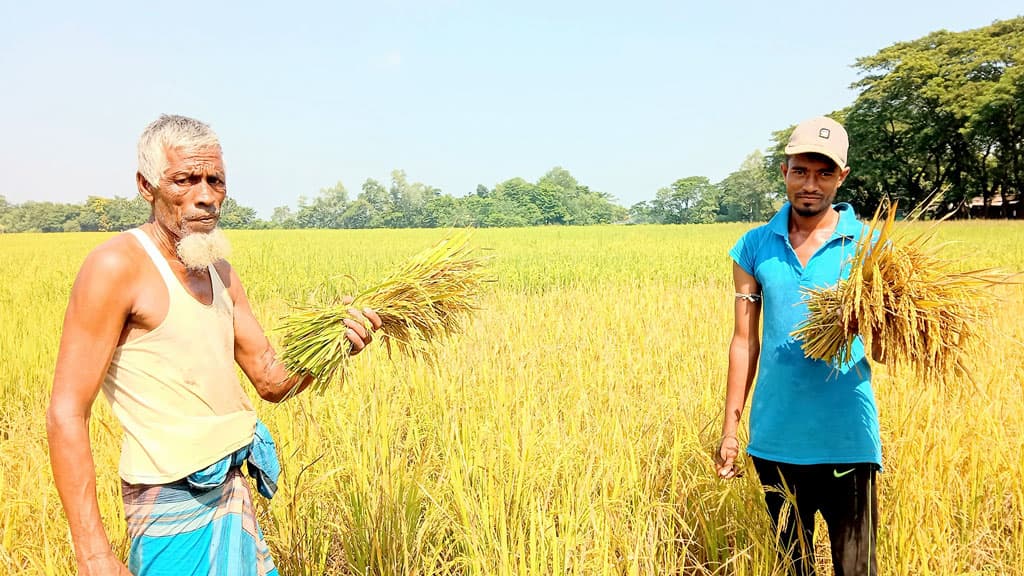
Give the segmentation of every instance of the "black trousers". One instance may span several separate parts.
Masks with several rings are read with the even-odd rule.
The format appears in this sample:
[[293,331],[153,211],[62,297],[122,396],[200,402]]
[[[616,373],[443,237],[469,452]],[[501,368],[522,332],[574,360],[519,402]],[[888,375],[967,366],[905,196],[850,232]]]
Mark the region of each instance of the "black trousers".
[[[833,564],[836,576],[876,576],[877,493],[875,481],[878,466],[872,463],[796,465],[776,462],[753,457],[754,465],[765,491],[765,501],[782,548],[788,551],[792,573],[801,576],[815,575],[813,542],[815,513],[820,511],[828,528]],[[783,518],[783,509],[789,513]]]

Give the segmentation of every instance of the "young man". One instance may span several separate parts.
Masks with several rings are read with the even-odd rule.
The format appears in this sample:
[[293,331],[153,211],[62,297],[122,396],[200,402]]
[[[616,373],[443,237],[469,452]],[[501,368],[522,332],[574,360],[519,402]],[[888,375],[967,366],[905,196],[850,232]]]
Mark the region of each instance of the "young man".
[[[721,439],[715,457],[719,477],[734,478],[739,447],[737,432],[754,376],[758,374],[751,407],[749,453],[765,490],[767,509],[798,575],[814,574],[813,536],[815,512],[820,511],[828,527],[836,576],[876,575],[875,537],[878,526],[875,477],[882,463],[877,410],[870,381],[871,373],[861,340],[857,337],[850,362],[839,366],[804,357],[800,342],[789,335],[808,313],[800,290],[831,285],[848,276],[850,258],[863,231],[850,204],[833,204],[836,192],[851,171],[847,164],[848,138],[844,127],[829,118],[819,117],[798,124],[785,149],[787,160],[781,167],[789,200],[769,223],[746,233],[731,250],[736,297],[734,332],[730,346],[725,411]],[[786,517],[781,513],[791,493],[796,508]]]
[[[225,259],[227,244],[217,225],[226,190],[226,176],[219,141],[207,124],[181,116],[162,116],[144,130],[139,142],[138,192],[153,206],[149,223],[106,241],[86,258],[72,289],[65,319],[46,422],[53,474],[71,529],[79,575],[272,576],[278,574],[256,522],[249,486],[239,470],[244,460],[265,497],[273,494],[278,466],[272,443],[235,375],[237,362],[263,399],[276,402],[306,387],[311,379],[292,376],[283,368],[253,313],[238,275]],[[131,548],[127,566],[113,554],[98,511],[95,470],[88,425],[92,405],[101,387],[125,431],[119,469]],[[347,337],[356,354],[372,339],[366,327],[380,328],[380,318],[371,310],[350,310]]]

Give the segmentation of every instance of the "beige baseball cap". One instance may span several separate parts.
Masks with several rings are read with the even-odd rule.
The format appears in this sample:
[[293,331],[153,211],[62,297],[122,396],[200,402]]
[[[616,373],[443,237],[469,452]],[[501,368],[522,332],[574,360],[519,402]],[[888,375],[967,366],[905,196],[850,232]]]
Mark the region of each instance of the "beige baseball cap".
[[787,155],[814,153],[822,154],[834,160],[840,169],[846,168],[847,155],[849,142],[847,133],[841,124],[827,117],[816,117],[800,123],[794,130],[784,150]]

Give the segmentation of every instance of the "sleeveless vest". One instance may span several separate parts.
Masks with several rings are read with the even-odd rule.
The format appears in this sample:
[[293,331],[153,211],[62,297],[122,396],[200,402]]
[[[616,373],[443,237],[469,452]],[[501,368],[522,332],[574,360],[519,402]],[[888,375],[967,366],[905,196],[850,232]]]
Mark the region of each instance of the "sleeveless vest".
[[115,351],[102,387],[104,394],[125,431],[118,474],[129,484],[162,484],[177,481],[252,442],[256,421],[256,414],[238,379],[234,358],[233,303],[214,266],[209,266],[214,301],[208,306],[200,303],[185,289],[148,235],[139,228],[130,231],[141,244],[160,273],[168,293],[168,309],[164,321],[151,331],[122,344]]

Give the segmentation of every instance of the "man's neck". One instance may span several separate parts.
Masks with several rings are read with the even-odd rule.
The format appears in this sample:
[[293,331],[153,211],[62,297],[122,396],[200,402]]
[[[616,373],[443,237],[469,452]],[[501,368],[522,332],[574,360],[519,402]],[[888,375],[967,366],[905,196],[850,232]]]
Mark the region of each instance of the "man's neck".
[[789,233],[810,234],[817,231],[832,230],[837,226],[839,218],[839,213],[834,208],[830,208],[817,215],[811,216],[802,216],[796,213],[797,212],[790,207],[789,222]]
[[144,231],[153,239],[154,243],[160,252],[172,267],[178,267],[187,271],[178,254],[177,247],[178,239],[152,219],[143,226]]

